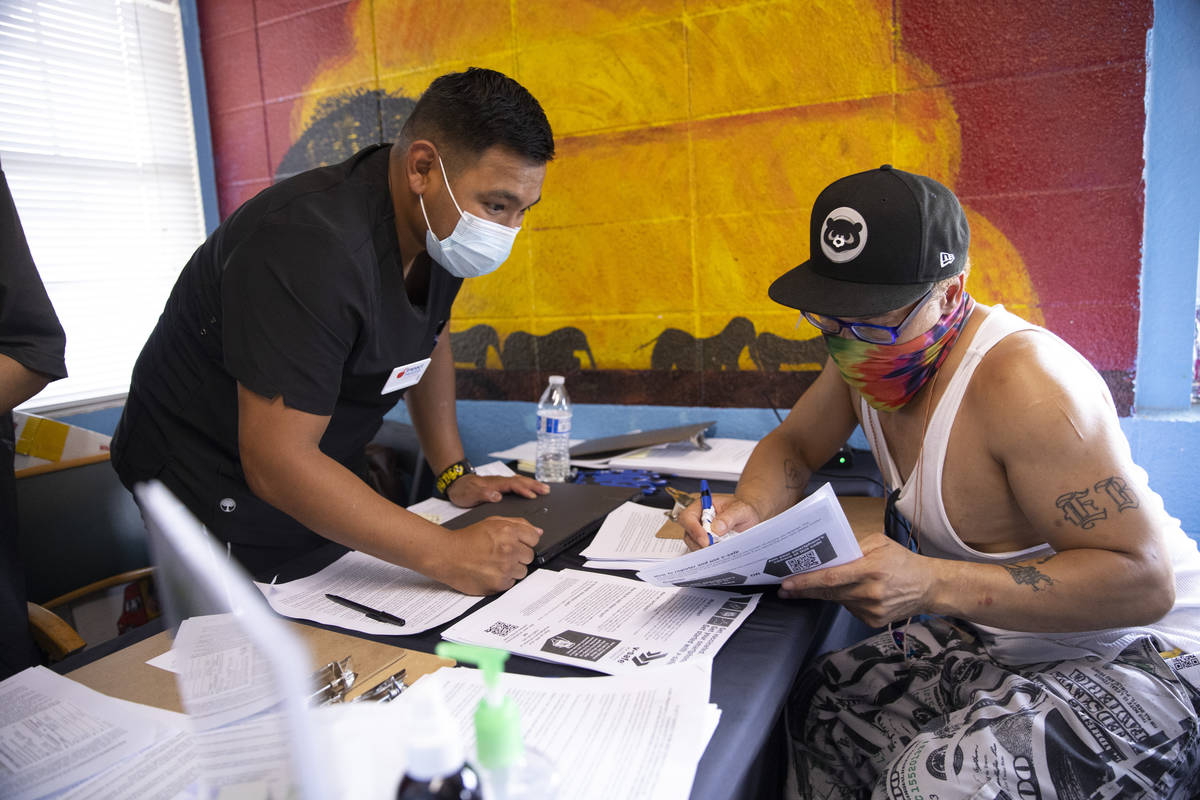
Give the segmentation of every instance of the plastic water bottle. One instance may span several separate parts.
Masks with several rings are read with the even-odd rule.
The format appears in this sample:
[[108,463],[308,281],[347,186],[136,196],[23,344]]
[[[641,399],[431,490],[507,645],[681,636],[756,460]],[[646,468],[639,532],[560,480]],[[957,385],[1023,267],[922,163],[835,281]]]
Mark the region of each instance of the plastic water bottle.
[[572,412],[569,398],[565,389],[563,376],[553,374],[549,379],[549,384],[539,400],[537,414],[537,439],[535,473],[536,480],[549,483],[566,482],[569,470],[569,453]]

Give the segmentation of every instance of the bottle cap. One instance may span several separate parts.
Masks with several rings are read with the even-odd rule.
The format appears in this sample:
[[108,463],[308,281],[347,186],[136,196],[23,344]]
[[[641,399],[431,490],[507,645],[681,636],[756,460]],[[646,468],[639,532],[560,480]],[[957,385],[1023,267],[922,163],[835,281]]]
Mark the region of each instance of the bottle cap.
[[565,381],[564,377],[560,375],[550,375],[549,378],[549,384],[563,384]]
[[506,696],[500,686],[500,678],[509,653],[503,650],[442,641],[436,648],[437,655],[477,665],[484,674],[485,693],[476,710],[474,717],[478,760],[481,765],[489,769],[505,767],[519,762],[525,754],[518,709],[512,699]]
[[405,766],[405,773],[416,780],[427,781],[460,772],[465,762],[465,756],[457,725],[447,709],[440,684],[430,681],[428,686],[415,687],[408,704],[409,719]]

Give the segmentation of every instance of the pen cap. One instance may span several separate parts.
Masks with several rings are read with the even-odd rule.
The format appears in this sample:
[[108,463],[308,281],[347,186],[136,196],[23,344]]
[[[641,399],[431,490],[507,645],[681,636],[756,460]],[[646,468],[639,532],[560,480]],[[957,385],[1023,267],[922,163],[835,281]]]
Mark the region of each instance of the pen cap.
[[448,711],[440,683],[425,681],[410,694],[406,693],[409,723],[407,727],[405,771],[408,776],[418,780],[427,781],[459,772],[465,763],[465,752],[459,733],[458,726]]
[[490,769],[504,767],[519,762],[525,754],[518,707],[511,698],[506,696],[500,686],[500,678],[509,653],[503,650],[442,641],[436,648],[437,655],[476,665],[484,673],[485,693],[476,710],[474,717],[476,737],[476,748],[480,765]]

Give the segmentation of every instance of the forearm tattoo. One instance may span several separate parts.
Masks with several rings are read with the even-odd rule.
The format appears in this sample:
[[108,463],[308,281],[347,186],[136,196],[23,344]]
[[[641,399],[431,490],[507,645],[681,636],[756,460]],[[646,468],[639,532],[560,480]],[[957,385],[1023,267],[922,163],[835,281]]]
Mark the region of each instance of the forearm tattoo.
[[[1039,570],[1037,566],[1025,564],[1007,564],[1002,565],[1009,573],[1015,583],[1030,585],[1036,593],[1043,588],[1042,583],[1047,587],[1055,583],[1052,578]],[[1038,565],[1045,563],[1050,558],[1048,557],[1037,562]]]
[[1056,507],[1062,511],[1065,519],[1085,530],[1090,530],[1098,521],[1107,519],[1109,510],[1113,509],[1117,513],[1140,507],[1138,499],[1126,481],[1119,476],[1111,476],[1094,484],[1092,488],[1063,493],[1056,500]]
[[807,485],[807,470],[803,468],[800,462],[792,459],[785,459],[784,466],[785,488],[794,489],[804,489]]

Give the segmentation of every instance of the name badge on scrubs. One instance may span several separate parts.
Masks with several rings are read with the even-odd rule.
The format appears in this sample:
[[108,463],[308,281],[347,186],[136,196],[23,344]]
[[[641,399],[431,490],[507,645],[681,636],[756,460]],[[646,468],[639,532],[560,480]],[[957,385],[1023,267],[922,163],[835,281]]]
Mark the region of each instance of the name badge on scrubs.
[[430,363],[432,358],[427,358],[402,366],[397,367],[393,369],[382,389],[380,394],[385,394],[409,387],[418,383]]

